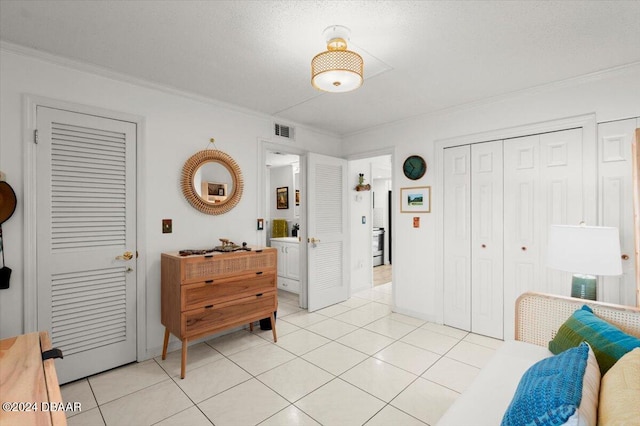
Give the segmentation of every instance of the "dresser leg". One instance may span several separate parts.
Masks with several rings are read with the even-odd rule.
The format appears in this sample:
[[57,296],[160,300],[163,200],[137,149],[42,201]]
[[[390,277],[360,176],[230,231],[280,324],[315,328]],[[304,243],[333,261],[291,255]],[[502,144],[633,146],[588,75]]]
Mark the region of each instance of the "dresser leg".
[[254,325],[253,327],[253,322],[250,322],[249,324],[249,328],[250,332],[253,332]]
[[182,348],[181,369],[181,379],[184,379],[186,372],[187,349],[187,340],[185,337],[182,342]]
[[270,321],[272,329],[273,336],[274,342],[277,342],[276,327],[275,321],[275,317],[273,313],[272,313],[270,317]]
[[166,358],[167,351],[169,339],[170,332],[169,332],[168,328],[165,327],[164,339],[162,355],[162,360],[165,360]]

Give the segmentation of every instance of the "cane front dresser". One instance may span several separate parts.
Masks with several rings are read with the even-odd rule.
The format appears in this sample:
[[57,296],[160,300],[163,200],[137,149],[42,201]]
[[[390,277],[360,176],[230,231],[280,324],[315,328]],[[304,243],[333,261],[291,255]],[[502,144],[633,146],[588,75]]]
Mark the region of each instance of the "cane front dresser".
[[277,249],[265,247],[252,247],[250,251],[214,252],[203,255],[194,255],[182,256],[178,253],[162,253],[161,258],[161,321],[165,328],[162,359],[166,358],[169,337],[171,333],[182,341],[181,379],[185,377],[188,342],[240,325],[247,324],[252,332],[253,322],[265,318],[270,318],[274,342],[277,341],[274,313],[277,309]]

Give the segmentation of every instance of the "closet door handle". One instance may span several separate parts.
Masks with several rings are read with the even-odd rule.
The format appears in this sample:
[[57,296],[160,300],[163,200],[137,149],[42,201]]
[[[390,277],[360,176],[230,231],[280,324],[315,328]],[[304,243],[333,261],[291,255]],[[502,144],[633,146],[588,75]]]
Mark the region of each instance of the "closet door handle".
[[626,254],[623,254],[621,257],[622,260],[628,260],[629,258],[630,257]]
[[481,246],[482,248],[486,248],[486,244],[482,244]]
[[528,249],[526,248],[528,247],[525,246],[521,247],[522,252],[523,251],[526,251]]

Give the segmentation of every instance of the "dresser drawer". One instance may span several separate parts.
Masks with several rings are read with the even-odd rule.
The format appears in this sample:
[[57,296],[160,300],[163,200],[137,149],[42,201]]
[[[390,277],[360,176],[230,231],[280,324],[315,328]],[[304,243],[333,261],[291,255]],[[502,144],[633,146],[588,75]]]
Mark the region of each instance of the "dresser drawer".
[[254,251],[212,255],[185,258],[182,264],[182,284],[195,283],[210,279],[222,278],[252,272],[267,272],[271,270],[277,270],[277,255],[275,250],[258,250]]
[[266,318],[275,311],[277,307],[276,291],[272,291],[258,296],[253,296],[214,305],[208,308],[201,308],[188,311],[182,313],[182,320],[184,336],[191,338],[211,333],[237,325],[244,324],[256,319],[256,316],[263,313]]
[[215,304],[244,297],[253,296],[259,293],[264,293],[275,290],[276,286],[276,278],[274,273],[266,274],[253,274],[230,278],[192,284],[182,286],[181,291],[181,310],[184,311],[203,307],[207,305]]

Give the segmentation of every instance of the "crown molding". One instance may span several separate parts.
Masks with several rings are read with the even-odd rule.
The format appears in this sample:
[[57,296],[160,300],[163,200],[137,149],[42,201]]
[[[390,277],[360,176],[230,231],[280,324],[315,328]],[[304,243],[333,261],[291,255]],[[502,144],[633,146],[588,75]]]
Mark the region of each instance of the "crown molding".
[[[167,85],[136,77],[93,64],[46,52],[10,42],[0,40],[0,51],[36,59],[75,70],[96,75],[116,81],[130,84],[166,93],[222,108],[246,115],[274,122],[280,119],[277,115],[268,114],[205,96],[192,92],[186,91]],[[330,131],[309,126],[292,121],[292,126],[334,138],[341,138],[341,135]]]
[[429,112],[412,115],[412,116],[351,132],[342,135],[343,140],[350,137],[393,126],[404,123],[410,122],[420,118],[430,118],[467,111],[486,106],[507,101],[513,99],[524,96],[528,96],[572,86],[577,86],[582,84],[632,72],[640,72],[640,61],[630,63],[578,76],[514,91],[453,106]]

